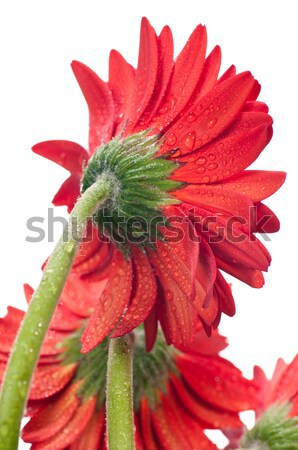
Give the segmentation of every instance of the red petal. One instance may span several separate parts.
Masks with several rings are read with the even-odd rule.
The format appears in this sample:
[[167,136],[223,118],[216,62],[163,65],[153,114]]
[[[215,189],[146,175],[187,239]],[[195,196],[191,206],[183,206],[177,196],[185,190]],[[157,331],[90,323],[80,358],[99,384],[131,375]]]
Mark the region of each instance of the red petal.
[[230,128],[230,133],[226,136],[221,138],[199,150],[193,153],[187,162],[176,170],[172,176],[173,179],[190,183],[214,183],[225,179],[239,173],[255,161],[268,142],[268,124],[264,124],[242,132],[236,131],[236,126],[234,129]]
[[[234,121],[241,110],[251,90],[254,80],[252,76],[249,72],[244,72],[223,82],[218,85],[197,102],[170,128],[168,137],[160,150],[160,154],[167,153],[175,148],[180,148],[173,156],[178,156],[190,153],[192,150],[200,148],[217,137],[221,133]],[[173,137],[177,138],[175,143]]]
[[119,132],[127,120],[128,116],[128,110],[132,100],[135,89],[135,70],[123,57],[120,53],[113,49],[110,54],[109,67],[109,86],[112,92],[116,111],[115,111],[117,126]]
[[77,61],[73,61],[71,65],[76,78],[79,84],[89,108],[89,148],[92,153],[97,147],[111,139],[114,119],[114,107],[112,95],[107,83],[104,82],[97,76],[98,75],[85,65]]
[[296,355],[292,362],[288,365],[280,376],[279,375],[278,383],[276,383],[272,393],[270,397],[270,403],[279,402],[281,403],[289,400],[298,393],[298,382],[297,378],[298,366],[298,355]]
[[220,269],[240,280],[254,288],[261,288],[264,284],[264,277],[261,271],[256,269],[252,269],[245,266],[227,261],[217,256],[216,259],[219,270]]
[[[104,270],[108,265],[109,267],[112,257],[112,249],[110,243],[102,242],[97,248],[96,252],[87,259],[81,263],[75,266],[72,271],[81,275],[87,276],[91,275],[95,272],[100,274],[101,272],[105,273]],[[99,279],[102,279],[108,275],[105,275]]]
[[197,333],[195,339],[190,347],[178,347],[182,352],[195,355],[198,354],[209,355],[213,356],[217,355],[222,350],[228,346],[227,341],[225,337],[220,335],[215,329],[211,337],[206,336],[205,331],[201,328]]
[[201,239],[200,249],[195,284],[196,294],[193,302],[200,317],[208,327],[212,325],[218,313],[218,304],[217,300],[213,295],[213,286],[215,281],[217,270],[215,260],[212,252],[209,246],[204,239]]
[[98,412],[93,413],[92,417],[80,436],[70,445],[70,450],[98,450],[103,433],[103,431],[105,420],[105,415],[104,408],[100,408],[102,409]]
[[236,75],[236,67],[233,65],[231,65],[221,76],[218,80],[217,84],[219,84]]
[[93,225],[90,219],[86,228],[86,234],[83,241],[80,245],[76,255],[73,267],[75,267],[85,261],[92,257],[96,252],[102,243],[102,240],[99,235],[99,231],[97,227]]
[[119,337],[130,332],[144,321],[150,312],[155,303],[156,297],[156,281],[148,257],[136,247],[132,248],[133,256],[133,282],[135,286],[135,292],[127,310],[120,323],[119,323],[111,336],[113,338]]
[[158,56],[157,39],[155,31],[146,18],[143,18],[141,23],[140,42],[138,64],[136,72],[136,80],[135,95],[130,106],[129,115],[131,122],[126,131],[126,135],[130,132],[141,116],[150,100],[151,96],[152,96],[156,80],[158,63]]
[[156,306],[154,306],[144,322],[145,333],[146,339],[146,350],[147,352],[151,351],[154,346],[156,340],[158,329],[158,322]]
[[269,108],[268,107],[265,103],[257,101],[248,101],[244,106],[243,111],[257,111],[267,113],[269,112]]
[[208,429],[211,426],[213,428],[237,427],[241,425],[241,422],[237,414],[218,410],[205,403],[186,387],[186,386],[180,379],[173,375],[171,375],[171,382],[175,392],[180,400],[181,403],[190,414],[195,417],[200,421],[203,421],[207,426]]
[[[49,327],[53,330],[67,331],[71,331],[75,330],[81,326],[81,322],[76,315],[73,314],[64,306],[62,301],[60,301],[55,311],[54,317],[52,319]],[[24,288],[25,295],[28,303],[30,302],[34,292],[33,288],[25,283]]]
[[64,428],[62,433],[60,433],[55,436],[40,443],[34,444],[32,445],[31,450],[62,450],[68,447],[83,431],[91,418],[94,411],[96,405],[97,399],[96,397],[90,397],[81,404],[74,415]]
[[214,48],[206,59],[203,67],[199,82],[196,88],[196,97],[200,96],[200,97],[204,96],[208,92],[212,90],[216,82],[220,67],[221,61],[221,50],[219,46],[215,46]]
[[198,25],[189,38],[183,49],[177,58],[167,90],[166,98],[162,103],[154,122],[154,126],[161,131],[174,120],[187,104],[191,97],[196,87],[203,67],[205,56],[207,40],[206,30],[204,26]]
[[69,422],[79,405],[79,400],[76,394],[79,386],[79,382],[73,384],[62,393],[59,398],[52,402],[36,415],[27,423],[22,432],[22,437],[25,442],[30,442],[32,443],[46,440],[53,436],[65,427],[65,425]]
[[69,364],[65,366],[60,366],[56,365],[50,366],[43,366],[39,367],[35,373],[31,387],[29,396],[30,400],[34,400],[47,398],[58,392],[62,390],[65,385],[71,380],[77,368],[77,364]]
[[164,102],[164,97],[172,71],[173,63],[173,40],[170,28],[166,25],[163,29],[160,35],[157,39],[158,49],[158,70],[154,90],[151,98],[136,127],[134,128],[134,132],[143,130],[150,127],[151,118],[154,122],[156,119],[155,114],[161,105],[161,111],[167,110],[162,106]]
[[247,170],[221,183],[223,189],[227,189],[246,196],[256,203],[261,201],[269,197],[279,189],[285,181],[286,175],[284,172],[272,171]]
[[67,308],[69,310],[74,314],[81,317],[89,317],[92,312],[96,306],[97,302],[101,295],[105,286],[106,282],[101,282],[91,283],[82,281],[78,275],[74,274],[70,274],[68,277],[60,299],[60,302],[64,304]]
[[178,426],[172,409],[167,408],[167,415],[166,413],[164,405],[159,402],[155,407],[151,414],[152,420],[153,425],[155,433],[160,443],[158,447],[166,450],[177,449],[189,449],[189,444],[185,437]]
[[252,231],[261,233],[265,232],[266,233],[273,233],[279,231],[280,227],[280,221],[271,209],[263,203],[259,202],[254,205],[256,209],[256,224]]
[[[201,232],[204,233],[205,238],[209,240],[209,244],[215,256],[235,264],[235,263],[255,269],[258,269],[264,271],[268,270],[270,262],[268,253],[255,236],[246,234],[241,224],[234,222],[231,225],[229,217],[215,215],[216,221],[209,220],[211,215],[200,209],[203,227]],[[199,216],[198,212],[196,215]]]
[[53,198],[52,203],[56,206],[62,206],[66,205],[68,208],[68,213],[72,210],[77,200],[80,195],[80,176],[76,175],[71,175],[61,186],[60,188]]
[[112,272],[107,285],[89,321],[82,337],[82,353],[86,353],[100,343],[110,332],[114,328],[122,314],[129,301],[132,284],[132,272],[131,261],[127,261],[123,255],[119,250],[115,250],[112,265]]
[[246,225],[250,219],[250,210],[253,206],[252,201],[244,195],[237,192],[231,191],[220,184],[216,185],[190,184],[184,188],[174,192],[172,196],[182,201],[196,206],[200,206],[216,213],[223,212],[230,215],[231,219],[234,216],[240,216],[245,222]]
[[158,277],[163,289],[163,297],[158,299],[157,304],[158,317],[160,321],[163,331],[167,340],[168,344],[172,343],[178,346],[181,345],[190,345],[194,337],[196,329],[196,317],[195,310],[189,298],[178,285],[172,277],[171,272],[166,271],[163,261],[151,251],[150,258],[156,270]]
[[152,450],[159,450],[156,444],[156,442],[153,433],[151,418],[151,413],[146,397],[142,397],[140,407],[140,419],[141,425],[142,435],[146,448]]
[[231,316],[235,315],[236,311],[235,305],[233,297],[231,290],[231,288],[222,275],[218,270],[215,284],[215,288],[217,293],[217,297],[219,302],[221,311],[227,315],[231,317]]
[[[254,383],[242,377],[241,372],[232,364],[220,357],[197,356],[179,355],[176,359],[177,364],[183,376],[193,390],[201,397],[210,404],[214,405],[225,410],[237,412],[247,409],[251,409],[258,404],[257,397],[257,391]],[[195,374],[200,373],[199,377]]]
[[80,175],[82,174],[82,168],[83,164],[87,162],[89,158],[88,152],[80,145],[76,143],[71,141],[61,140],[52,140],[50,141],[45,141],[37,144],[32,147],[33,152],[50,160],[61,166],[73,174]]

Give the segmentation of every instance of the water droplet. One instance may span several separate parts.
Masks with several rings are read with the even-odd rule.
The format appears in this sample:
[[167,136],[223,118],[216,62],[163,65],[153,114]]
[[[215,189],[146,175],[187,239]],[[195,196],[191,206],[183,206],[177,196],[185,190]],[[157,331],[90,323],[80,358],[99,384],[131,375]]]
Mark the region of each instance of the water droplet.
[[175,144],[177,140],[177,136],[176,138],[175,134],[171,133],[167,136],[166,140],[166,144],[170,146],[175,145]]
[[190,132],[184,137],[183,141],[183,145],[186,149],[190,151],[194,148],[196,133],[194,132]]
[[107,296],[106,296],[102,303],[102,307],[103,311],[107,311],[109,308],[109,307],[112,302],[112,297],[113,296],[109,295]]
[[167,290],[166,293],[166,298],[168,301],[172,301],[174,299],[174,295],[172,291],[171,290]]
[[186,118],[187,121],[191,123],[195,121],[197,117],[196,114],[195,114],[192,112],[190,112]]
[[200,165],[204,165],[207,161],[208,160],[204,157],[201,157],[196,160],[196,164]]
[[211,163],[207,166],[208,170],[213,170],[217,169],[218,165],[217,163]]
[[205,172],[206,170],[204,166],[201,166],[197,168],[196,173],[201,174]]
[[214,161],[216,159],[216,155],[212,154],[210,154],[209,157],[210,161]]
[[210,120],[208,124],[208,128],[210,129],[213,128],[216,123],[218,119],[217,118],[213,118],[215,119]]
[[202,180],[203,183],[207,183],[210,182],[210,177],[208,176],[204,176],[204,178]]

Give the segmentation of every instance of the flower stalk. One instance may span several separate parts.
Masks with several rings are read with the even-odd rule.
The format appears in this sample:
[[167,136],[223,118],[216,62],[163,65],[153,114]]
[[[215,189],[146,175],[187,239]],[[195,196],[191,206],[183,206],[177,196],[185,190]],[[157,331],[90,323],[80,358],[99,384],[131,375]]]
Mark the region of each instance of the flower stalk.
[[34,369],[37,362],[42,344],[73,262],[80,242],[84,234],[88,219],[100,208],[111,195],[112,187],[110,177],[102,175],[78,200],[71,214],[67,227],[55,248],[46,266],[40,283],[30,303],[27,313],[18,333],[8,364],[0,396],[0,450],[15,450],[18,446],[19,431]]
[[109,450],[135,450],[134,435],[133,406],[133,399],[132,395],[133,387],[133,373],[132,369],[133,363],[133,340],[130,334],[110,340],[107,375],[106,409],[107,413],[108,446]]

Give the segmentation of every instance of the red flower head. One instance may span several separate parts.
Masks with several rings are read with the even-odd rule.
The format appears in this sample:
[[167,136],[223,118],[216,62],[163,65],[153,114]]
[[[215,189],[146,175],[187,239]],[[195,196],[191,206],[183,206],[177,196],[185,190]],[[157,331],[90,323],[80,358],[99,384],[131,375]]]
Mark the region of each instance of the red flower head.
[[[126,334],[145,321],[148,350],[153,345],[159,320],[168,343],[178,346],[189,345],[195,336],[200,319],[208,334],[218,325],[222,312],[231,316],[236,312],[230,288],[220,271],[226,272],[258,289],[264,282],[262,271],[267,271],[271,256],[254,234],[258,232],[276,232],[279,228],[278,218],[261,202],[274,193],[283,183],[286,174],[279,172],[245,170],[258,156],[272,137],[272,119],[265,104],[257,100],[261,87],[249,72],[237,73],[233,65],[218,79],[222,51],[217,45],[206,58],[206,28],[198,25],[174,62],[172,33],[166,26],[158,37],[147,19],[142,19],[138,67],[134,68],[116,51],[111,51],[109,81],[105,83],[90,69],[80,62],[72,62],[72,68],[88,104],[90,117],[89,150],[69,141],[46,141],[33,146],[33,151],[61,165],[71,173],[53,199],[54,205],[67,205],[70,210],[80,193],[80,183],[84,192],[101,174],[108,174],[114,180],[115,194],[93,220],[102,235],[111,239],[93,237],[82,245],[72,270],[88,281],[106,280],[107,284],[82,337],[83,353],[91,350],[109,334],[114,337]],[[157,242],[152,243],[148,236],[160,218],[165,222],[157,228]]]
[[[254,382],[245,379],[237,368],[218,354],[226,345],[224,338],[215,332],[211,338],[206,337],[202,329],[197,334],[192,348],[178,350],[167,346],[160,332],[154,348],[150,353],[145,352],[143,327],[134,331],[134,400],[136,449],[141,450],[163,449],[167,450],[216,449],[215,445],[205,436],[204,429],[231,429],[240,427],[239,411],[258,407],[258,391]],[[25,441],[32,444],[32,450],[52,449],[91,450],[106,449],[105,426],[105,387],[108,344],[106,339],[94,349],[86,354],[80,353],[80,336],[84,327],[83,318],[69,311],[67,293],[63,293],[63,303],[60,303],[42,348],[41,354],[30,391],[27,412],[30,419],[23,430],[22,436]],[[11,347],[24,313],[14,308],[9,308],[8,313],[0,322],[1,349],[0,354],[0,380],[3,374]],[[78,279],[72,281],[72,287],[76,294],[69,303],[82,298],[82,282]],[[27,299],[33,291],[26,285]],[[86,307],[90,307],[91,303],[89,297],[86,301]]]

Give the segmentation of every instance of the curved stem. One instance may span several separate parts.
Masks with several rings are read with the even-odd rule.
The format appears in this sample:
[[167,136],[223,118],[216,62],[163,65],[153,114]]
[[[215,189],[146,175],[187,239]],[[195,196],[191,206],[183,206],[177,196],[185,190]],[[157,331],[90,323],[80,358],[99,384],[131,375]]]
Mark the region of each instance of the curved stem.
[[31,301],[15,342],[7,368],[0,396],[0,450],[17,450],[20,426],[33,372],[37,362],[41,346],[73,262],[79,243],[83,236],[88,219],[106,200],[111,193],[111,181],[106,175],[92,185],[79,199],[72,212],[68,223],[45,268],[40,284]]
[[134,437],[133,404],[132,392],[133,374],[132,370],[133,356],[133,347],[132,338],[129,334],[119,338],[111,339],[109,349],[107,376],[106,408],[107,414],[108,446],[109,450],[135,450]]

